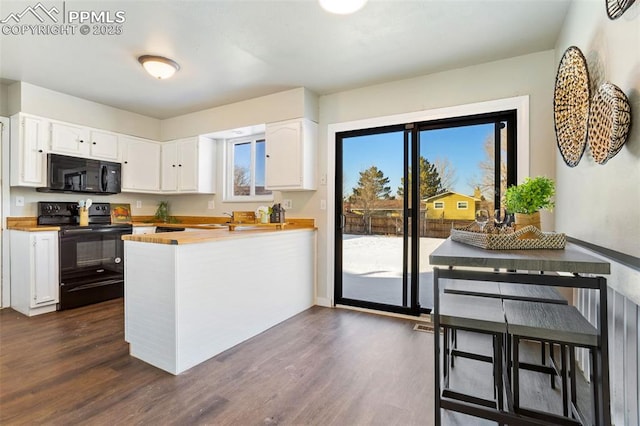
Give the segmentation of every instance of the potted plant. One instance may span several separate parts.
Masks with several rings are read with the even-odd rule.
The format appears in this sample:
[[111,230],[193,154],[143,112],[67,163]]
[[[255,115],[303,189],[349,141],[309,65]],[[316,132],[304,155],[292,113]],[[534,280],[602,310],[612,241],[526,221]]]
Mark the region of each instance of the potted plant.
[[173,217],[169,215],[169,205],[168,201],[160,201],[158,207],[154,216],[154,220],[159,221],[165,223],[177,223],[178,221]]
[[260,223],[269,223],[270,219],[270,215],[272,211],[271,207],[265,206],[259,206],[256,210],[255,214],[257,219]]
[[517,229],[528,225],[532,225],[540,229],[540,216],[539,211],[543,209],[547,209],[551,210],[554,206],[552,199],[555,193],[555,186],[552,179],[543,176],[539,176],[534,178],[526,178],[522,184],[509,187],[505,193],[505,207],[507,212],[515,214],[515,228]]

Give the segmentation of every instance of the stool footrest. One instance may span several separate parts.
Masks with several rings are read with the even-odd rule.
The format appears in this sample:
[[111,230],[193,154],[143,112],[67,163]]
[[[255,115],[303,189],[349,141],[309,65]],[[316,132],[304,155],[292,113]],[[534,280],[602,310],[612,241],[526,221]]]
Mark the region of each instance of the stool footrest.
[[545,374],[551,374],[556,376],[560,376],[559,372],[557,371],[557,367],[555,367],[555,362],[553,362],[553,366],[548,366],[535,364],[525,363],[519,362],[519,368],[522,369]]
[[496,402],[492,400],[489,400],[454,391],[450,389],[445,388],[442,392],[442,397],[454,399],[482,406],[491,408],[496,409]]
[[477,354],[463,351],[457,349],[453,349],[452,351],[451,349],[451,355],[474,360],[491,363],[493,362],[493,357],[491,356]]
[[584,424],[577,420],[553,414],[532,409],[519,408],[515,412],[529,418],[552,422],[554,424],[560,426],[580,426]]

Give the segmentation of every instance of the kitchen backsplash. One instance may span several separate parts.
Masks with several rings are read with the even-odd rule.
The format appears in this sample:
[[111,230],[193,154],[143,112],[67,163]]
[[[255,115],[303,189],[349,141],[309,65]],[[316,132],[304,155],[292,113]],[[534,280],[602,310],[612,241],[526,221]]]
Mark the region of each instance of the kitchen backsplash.
[[[259,205],[271,205],[275,203],[282,203],[283,198],[292,199],[292,208],[287,210],[288,215],[312,217],[314,215],[309,213],[311,206],[313,193],[308,192],[276,193],[273,202],[222,202],[222,194],[185,194],[175,195],[124,193],[105,196],[82,194],[46,193],[37,192],[34,188],[12,187],[10,193],[10,209],[9,217],[33,217],[37,215],[36,206],[38,201],[63,201],[73,202],[90,197],[94,202],[115,203],[130,203],[132,216],[141,216],[154,215],[160,201],[169,201],[170,215],[195,216],[223,216],[224,212],[241,211],[254,211]],[[24,206],[16,206],[16,200],[21,197],[24,202]],[[211,200],[214,204],[214,209],[209,208]]]

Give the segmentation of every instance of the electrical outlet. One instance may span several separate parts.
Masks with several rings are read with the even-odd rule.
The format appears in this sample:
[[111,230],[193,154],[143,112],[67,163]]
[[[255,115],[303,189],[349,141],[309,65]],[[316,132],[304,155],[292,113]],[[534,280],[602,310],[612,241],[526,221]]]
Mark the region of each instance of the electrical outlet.
[[20,207],[24,206],[24,197],[22,196],[16,196],[15,202],[16,204],[16,206]]
[[215,209],[215,199],[214,201],[213,199],[208,201],[208,209]]
[[326,200],[322,199],[321,201],[320,199],[320,209],[322,210],[326,210]]
[[136,208],[142,208],[142,204],[141,200],[137,200],[136,203]]
[[320,178],[320,184],[322,185],[326,185],[327,183],[327,174],[322,174]]
[[292,209],[292,200],[290,199],[284,199],[282,202],[282,206],[285,210],[289,210]]

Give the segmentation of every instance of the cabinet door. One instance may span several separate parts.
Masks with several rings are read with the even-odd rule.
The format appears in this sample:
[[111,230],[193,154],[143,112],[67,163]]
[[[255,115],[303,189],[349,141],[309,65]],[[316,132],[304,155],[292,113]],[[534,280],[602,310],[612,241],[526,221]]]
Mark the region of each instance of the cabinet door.
[[48,133],[47,124],[43,119],[31,117],[22,117],[20,121],[19,138],[19,145],[18,150],[21,154],[18,166],[20,170],[19,175],[19,184],[38,186],[45,186],[46,166],[46,147],[48,139]]
[[178,188],[178,146],[177,142],[167,142],[162,144],[161,154],[162,152],[161,185],[161,189],[164,191],[176,191]]
[[76,156],[87,156],[89,153],[89,148],[88,135],[85,128],[68,124],[53,122],[51,126],[51,151],[56,153],[65,154]]
[[50,304],[57,303],[59,298],[58,261],[58,237],[56,232],[43,232],[31,235],[32,251],[31,256],[33,277],[32,282],[32,296],[31,307],[36,307]]
[[292,122],[267,125],[266,130],[266,187],[269,189],[276,189],[284,187],[299,187],[302,183],[302,160],[301,155],[302,134],[301,121]]
[[178,141],[178,171],[179,177],[178,182],[180,191],[198,191],[199,162],[198,143],[198,138],[189,138]]
[[139,191],[160,191],[160,182],[161,146],[157,143],[140,139],[130,138],[122,138],[121,142],[123,146],[122,185],[122,190]]
[[118,161],[118,136],[115,134],[95,130],[91,130],[90,135],[90,149],[91,157],[114,161]]
[[132,234],[151,234],[155,233],[155,227],[153,226],[143,226],[139,227],[133,227],[132,232]]

